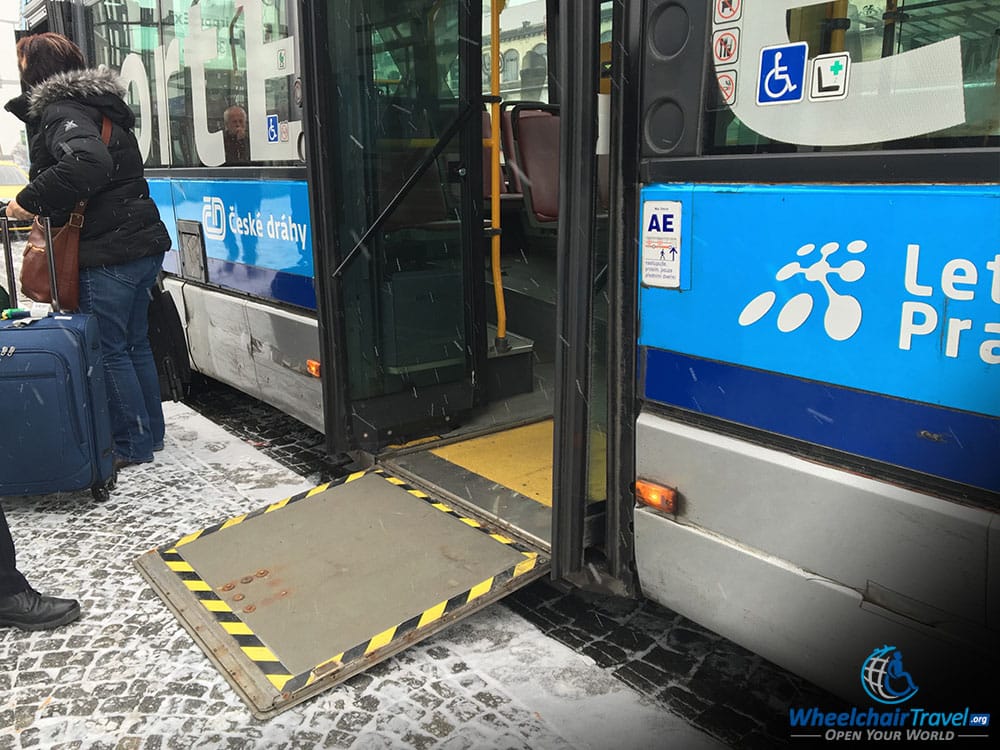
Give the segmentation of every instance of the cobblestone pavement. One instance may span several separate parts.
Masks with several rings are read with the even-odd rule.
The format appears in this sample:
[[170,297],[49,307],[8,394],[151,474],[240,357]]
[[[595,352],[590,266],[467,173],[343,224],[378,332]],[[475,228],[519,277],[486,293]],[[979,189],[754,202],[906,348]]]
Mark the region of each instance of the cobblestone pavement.
[[17,545],[19,566],[42,591],[79,597],[84,612],[82,620],[54,631],[30,633],[0,628],[0,748],[116,749],[253,748],[521,748],[535,750],[582,748],[718,748],[720,744],[673,714],[648,701],[589,658],[551,638],[511,609],[494,605],[362,674],[265,722],[254,720],[233,690],[140,577],[132,562],[144,551],[215,522],[288,496],[314,485],[185,406],[168,403],[168,437],[154,464],[125,469],[109,501],[96,504],[88,492],[3,500]]
[[[832,711],[845,708],[838,698],[691,621],[648,600],[629,600],[577,591],[565,593],[539,581],[507,597],[501,604],[536,625],[542,632],[595,661],[611,675],[712,736],[735,748],[771,748],[789,743],[788,707],[818,705]],[[265,404],[212,380],[194,386],[188,400],[193,408],[316,484],[339,475],[337,468],[326,464],[322,435]]]

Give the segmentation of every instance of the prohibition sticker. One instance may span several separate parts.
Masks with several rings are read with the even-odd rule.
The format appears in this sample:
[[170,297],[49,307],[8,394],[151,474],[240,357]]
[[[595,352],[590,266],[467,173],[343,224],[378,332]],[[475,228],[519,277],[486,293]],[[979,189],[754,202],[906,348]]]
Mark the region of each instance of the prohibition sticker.
[[715,13],[714,20],[716,24],[725,23],[739,20],[742,8],[742,0],[715,0]]
[[680,201],[655,201],[644,201],[643,208],[642,239],[642,283],[647,286],[667,288],[681,288],[681,231],[682,205]]
[[717,79],[722,103],[732,106],[736,100],[736,87],[737,73],[734,69],[730,71],[722,71],[717,73]]
[[733,28],[715,32],[713,36],[713,53],[716,66],[729,64],[734,62],[738,59],[739,49],[739,28]]

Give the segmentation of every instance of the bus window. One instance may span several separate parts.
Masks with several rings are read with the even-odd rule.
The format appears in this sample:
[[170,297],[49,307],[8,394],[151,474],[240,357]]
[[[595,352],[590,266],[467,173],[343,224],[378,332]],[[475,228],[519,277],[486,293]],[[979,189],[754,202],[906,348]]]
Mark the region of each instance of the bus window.
[[407,68],[398,64],[392,52],[389,51],[389,46],[383,38],[379,30],[373,30],[372,35],[373,65],[375,89],[380,96],[395,96],[400,94],[403,81],[400,67]]
[[[844,150],[883,148],[901,149],[944,148],[996,145],[1000,137],[1000,5],[972,0],[931,0],[910,6],[895,0],[862,3],[838,0],[810,5],[783,2],[786,36],[744,19],[715,25],[713,46],[724,45],[715,51],[715,69],[721,88],[709,105],[706,153],[760,153],[796,150],[802,147]],[[830,85],[830,95],[811,89],[802,96],[763,102],[757,88],[761,82],[766,48],[786,42],[807,44],[803,89],[815,86],[819,57],[826,56],[843,80],[843,92]],[[935,69],[934,80],[916,78],[917,70]],[[738,47],[725,44],[726,39],[739,41]]]
[[128,88],[127,101],[137,114],[137,133],[147,166],[199,167],[241,164],[274,165],[298,163],[301,127],[301,99],[295,95],[299,64],[296,45],[297,17],[296,4],[287,0],[205,0],[193,5],[187,0],[131,0],[127,2],[100,0],[83,6],[86,27],[93,29],[88,52],[94,64],[105,64],[119,71]]
[[406,90],[414,84],[412,47],[407,41],[411,35],[409,28],[410,20],[398,20],[395,23],[372,29],[372,66],[374,73],[374,81],[377,92],[383,95],[396,97],[413,95],[413,91]]
[[169,139],[162,138],[167,131],[166,124],[160,120],[167,115],[156,106],[156,81],[152,73],[156,68],[159,41],[156,20],[153,15],[155,4],[153,0],[141,0],[137,2],[97,2],[84,7],[86,26],[93,29],[92,36],[84,46],[94,65],[105,65],[121,72],[126,83],[130,83],[126,100],[136,114],[136,133],[148,167],[169,164]]

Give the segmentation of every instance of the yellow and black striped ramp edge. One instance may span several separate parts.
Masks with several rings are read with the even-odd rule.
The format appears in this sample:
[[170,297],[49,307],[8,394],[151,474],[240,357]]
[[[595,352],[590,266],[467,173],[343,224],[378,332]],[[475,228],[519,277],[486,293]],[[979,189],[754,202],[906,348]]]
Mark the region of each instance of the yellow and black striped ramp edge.
[[213,525],[143,555],[135,562],[141,573],[256,715],[264,719],[373,665],[546,573],[550,562],[544,554],[379,469],[354,474]]

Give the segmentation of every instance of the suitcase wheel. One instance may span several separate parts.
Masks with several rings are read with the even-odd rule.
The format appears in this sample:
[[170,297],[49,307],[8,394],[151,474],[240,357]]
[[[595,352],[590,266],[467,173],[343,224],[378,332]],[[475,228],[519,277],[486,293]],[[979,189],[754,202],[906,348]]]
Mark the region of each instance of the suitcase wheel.
[[91,487],[91,494],[95,501],[103,502],[109,499],[111,490],[116,489],[117,471],[114,471],[107,481],[101,484],[98,484]]

